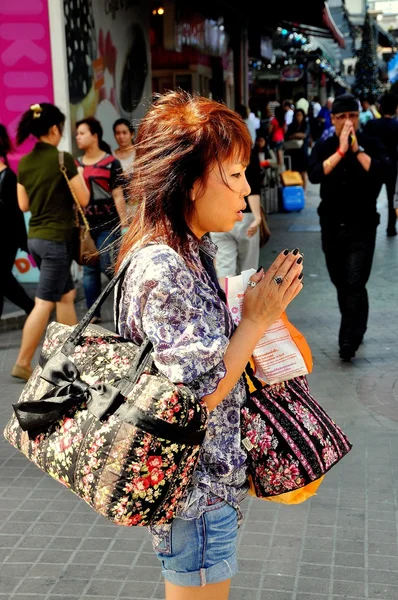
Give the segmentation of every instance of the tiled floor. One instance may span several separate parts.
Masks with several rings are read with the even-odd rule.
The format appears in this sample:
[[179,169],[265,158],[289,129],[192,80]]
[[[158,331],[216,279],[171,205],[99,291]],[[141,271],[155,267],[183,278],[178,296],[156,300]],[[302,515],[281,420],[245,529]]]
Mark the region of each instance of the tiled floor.
[[[288,506],[251,499],[245,501],[245,520],[240,532],[240,571],[233,581],[230,600],[398,600],[397,490],[398,419],[397,346],[398,238],[385,238],[385,194],[379,199],[383,220],[380,228],[370,284],[370,317],[368,335],[353,364],[341,364],[338,358],[337,337],[339,318],[335,291],[328,278],[320,245],[320,233],[311,230],[316,223],[317,187],[310,189],[306,210],[299,214],[270,216],[272,239],[262,252],[263,265],[267,267],[278,250],[299,246],[305,255],[305,288],[288,311],[292,322],[306,335],[314,354],[315,366],[310,382],[314,395],[343,428],[354,445],[352,452],[327,476],[316,497],[304,505]],[[30,464],[5,441],[0,439],[0,561],[0,597],[12,600],[60,600],[65,598],[107,600],[165,598],[160,571],[146,531],[139,528],[118,528],[106,522],[70,493]],[[23,386],[8,375],[17,353],[20,331],[0,332],[0,412],[3,426]]]

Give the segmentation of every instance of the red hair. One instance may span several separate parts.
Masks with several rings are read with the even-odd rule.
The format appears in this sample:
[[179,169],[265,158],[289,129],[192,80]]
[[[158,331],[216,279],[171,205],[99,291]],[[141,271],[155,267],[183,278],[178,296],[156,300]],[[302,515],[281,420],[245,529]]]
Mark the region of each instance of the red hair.
[[222,174],[222,163],[227,160],[234,160],[246,165],[250,161],[251,139],[247,126],[239,115],[222,104],[197,95],[191,95],[183,91],[173,91],[159,96],[140,123],[135,145],[136,151],[132,181],[129,191],[130,197],[140,206],[122,242],[117,263],[118,268],[130,249],[144,238],[150,242],[161,236],[167,244],[182,255],[186,252],[188,244],[188,234],[193,235],[189,227],[193,211],[193,203],[190,196],[193,185],[198,181],[204,186],[210,170],[217,163]]

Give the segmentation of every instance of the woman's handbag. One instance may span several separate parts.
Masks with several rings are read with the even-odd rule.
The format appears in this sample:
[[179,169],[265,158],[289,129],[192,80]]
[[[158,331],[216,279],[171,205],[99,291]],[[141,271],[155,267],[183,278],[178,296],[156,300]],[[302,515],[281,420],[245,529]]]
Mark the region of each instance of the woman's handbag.
[[311,395],[306,377],[298,377],[280,384],[268,385],[255,378],[251,367],[249,364],[246,371],[249,386],[247,400],[241,411],[241,424],[242,442],[248,453],[248,467],[252,485],[255,495],[260,498],[273,497],[300,489],[320,479],[349,452],[352,447],[346,436]]
[[[73,259],[80,265],[85,266],[95,266],[99,259],[99,253],[94,241],[91,236],[90,231],[90,227],[83,210],[78,201],[69,180],[66,167],[64,163],[64,153],[59,151],[59,159],[60,169],[66,181],[72,196],[75,203],[75,208],[76,224],[73,242]],[[82,224],[80,223],[79,214],[82,220]]]
[[293,150],[300,149],[303,147],[304,141],[305,140],[299,139],[292,139],[284,142],[284,150]]
[[90,505],[97,512],[119,525],[131,526],[168,523],[173,519],[179,501],[184,495],[197,463],[201,444],[205,436],[208,414],[207,405],[184,385],[173,383],[155,369],[151,356],[151,342],[145,341],[139,345],[112,332],[88,323],[126,271],[127,263],[108,285],[95,303],[75,328],[52,322],[48,327],[39,363],[25,387],[18,403],[13,406],[15,414],[5,428],[5,438],[45,472],[62,483]]
[[269,240],[271,236],[271,232],[269,228],[264,208],[261,205],[261,212],[260,233],[260,248],[261,248],[266,245],[266,244]]

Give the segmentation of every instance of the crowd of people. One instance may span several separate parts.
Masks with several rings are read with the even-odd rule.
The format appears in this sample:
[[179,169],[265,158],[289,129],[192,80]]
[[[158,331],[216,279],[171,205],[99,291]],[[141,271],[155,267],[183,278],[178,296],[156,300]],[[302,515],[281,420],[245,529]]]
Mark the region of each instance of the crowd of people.
[[[4,223],[15,223],[14,235],[7,226],[0,242],[3,246],[1,310],[5,296],[24,310],[28,316],[23,330],[21,348],[11,374],[26,381],[32,372],[31,362],[54,307],[58,321],[72,325],[76,323],[75,292],[71,271],[75,243],[73,233],[76,229],[76,200],[83,209],[100,259],[96,263],[83,265],[83,286],[87,307],[91,307],[100,294],[102,273],[111,278],[120,240],[134,215],[137,206],[130,202],[130,186],[135,156],[134,129],[127,119],[118,119],[112,127],[118,148],[113,152],[104,140],[101,123],[92,116],[76,122],[76,143],[80,153],[78,158],[63,152],[69,189],[60,170],[58,146],[65,126],[65,117],[57,107],[44,103],[31,106],[21,118],[17,133],[17,145],[21,144],[32,134],[37,140],[35,147],[19,162],[18,179],[9,166],[7,157],[13,149],[6,129],[0,125],[0,184],[3,200]],[[388,236],[396,236],[396,208],[394,200],[397,177],[398,143],[397,97],[386,93],[377,107],[366,98],[361,104],[354,98],[347,102],[351,109],[337,110],[346,96],[329,97],[323,107],[316,96],[310,102],[299,93],[294,100],[270,101],[262,114],[256,114],[243,104],[234,111],[244,120],[251,142],[251,151],[245,175],[251,192],[245,196],[246,204],[232,230],[208,231],[218,248],[216,266],[218,278],[236,275],[245,270],[258,268],[260,252],[260,228],[263,218],[261,192],[267,173],[274,171],[276,182],[285,165],[301,174],[305,190],[308,170],[313,182],[321,183],[321,203],[319,210],[322,229],[322,242],[331,279],[337,288],[342,319],[339,341],[341,358],[352,359],[366,331],[368,309],[365,285],[370,273],[374,247],[377,216],[368,217],[373,224],[365,244],[359,223],[365,220],[365,211],[353,210],[352,215],[339,199],[346,198],[344,185],[351,189],[350,207],[354,206],[359,183],[347,182],[346,169],[354,147],[361,155],[369,144],[367,138],[379,140],[380,145],[369,151],[373,167],[359,172],[357,163],[349,165],[360,182],[363,197],[370,195],[369,210],[374,216],[376,200],[382,184],[386,183],[388,199]],[[11,272],[18,247],[28,252],[41,272],[35,300],[31,299]],[[342,153],[341,131],[344,125],[350,123],[350,137],[356,141]],[[356,232],[363,242],[360,257],[347,243],[357,239]],[[335,147],[339,147],[338,164],[334,165],[330,156],[320,159]],[[31,212],[28,240],[21,210]],[[350,266],[345,280],[339,267],[345,259]],[[356,291],[350,297],[347,277],[355,281]],[[336,232],[333,224],[338,221],[344,224],[344,231]],[[99,308],[91,320],[96,323],[102,321]],[[347,233],[348,222],[356,220],[356,229]],[[336,239],[345,239],[336,252]],[[342,258],[339,250],[346,246],[346,257]],[[323,159],[327,161],[326,170],[322,166]],[[352,326],[351,320],[362,322]],[[366,183],[369,169],[370,185]],[[329,164],[333,165],[329,176]]]
[[[99,258],[96,264],[83,265],[83,285],[87,307],[90,308],[100,294],[102,272],[110,279],[113,274],[118,239],[126,229],[134,209],[126,200],[126,191],[133,172],[134,152],[134,131],[128,119],[118,119],[114,124],[114,133],[118,147],[113,154],[110,147],[103,139],[103,132],[100,122],[92,116],[76,123],[76,144],[82,154],[76,158],[67,152],[60,153],[58,149],[65,125],[65,115],[54,105],[48,103],[34,104],[22,115],[17,130],[16,142],[19,146],[32,135],[36,140],[34,148],[19,161],[18,178],[9,166],[8,157],[13,149],[7,130],[0,125],[0,176],[1,216],[4,232],[1,237],[2,259],[1,267],[2,289],[0,299],[0,317],[5,297],[24,310],[28,316],[24,325],[20,350],[11,374],[16,378],[27,380],[33,371],[31,363],[54,308],[57,321],[70,325],[78,323],[75,308],[76,291],[71,272],[71,266],[79,241],[76,237],[78,215],[75,207],[76,201],[84,211]],[[19,248],[28,252],[40,273],[34,301],[24,290],[12,273],[16,253]],[[29,228],[27,236],[23,212],[30,212]],[[100,322],[101,316],[97,311],[92,322]],[[61,155],[65,176],[61,171]]]

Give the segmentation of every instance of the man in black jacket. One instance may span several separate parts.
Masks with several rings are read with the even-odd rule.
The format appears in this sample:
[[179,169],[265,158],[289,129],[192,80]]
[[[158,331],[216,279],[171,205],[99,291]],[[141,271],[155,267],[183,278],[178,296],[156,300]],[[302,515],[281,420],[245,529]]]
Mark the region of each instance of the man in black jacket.
[[397,235],[396,224],[396,213],[394,207],[394,196],[398,172],[398,120],[396,120],[398,103],[398,97],[394,94],[389,93],[382,96],[380,109],[382,114],[382,118],[369,120],[364,128],[364,133],[371,137],[376,137],[382,142],[386,149],[391,163],[391,167],[386,180],[386,187],[388,202],[388,215],[387,236],[391,237]]
[[321,202],[318,209],[322,233],[322,246],[331,280],[336,287],[340,311],[342,316],[339,335],[340,357],[345,361],[350,361],[361,343],[366,330],[368,317],[368,298],[366,286],[371,270],[376,238],[376,231],[380,218],[376,208],[376,201],[389,168],[389,161],[385,148],[377,139],[371,138],[357,131],[359,126],[359,108],[357,100],[350,93],[335,98],[332,109],[332,122],[335,127],[335,134],[329,139],[318,141],[312,151],[309,164],[309,178],[312,183],[320,183]]

